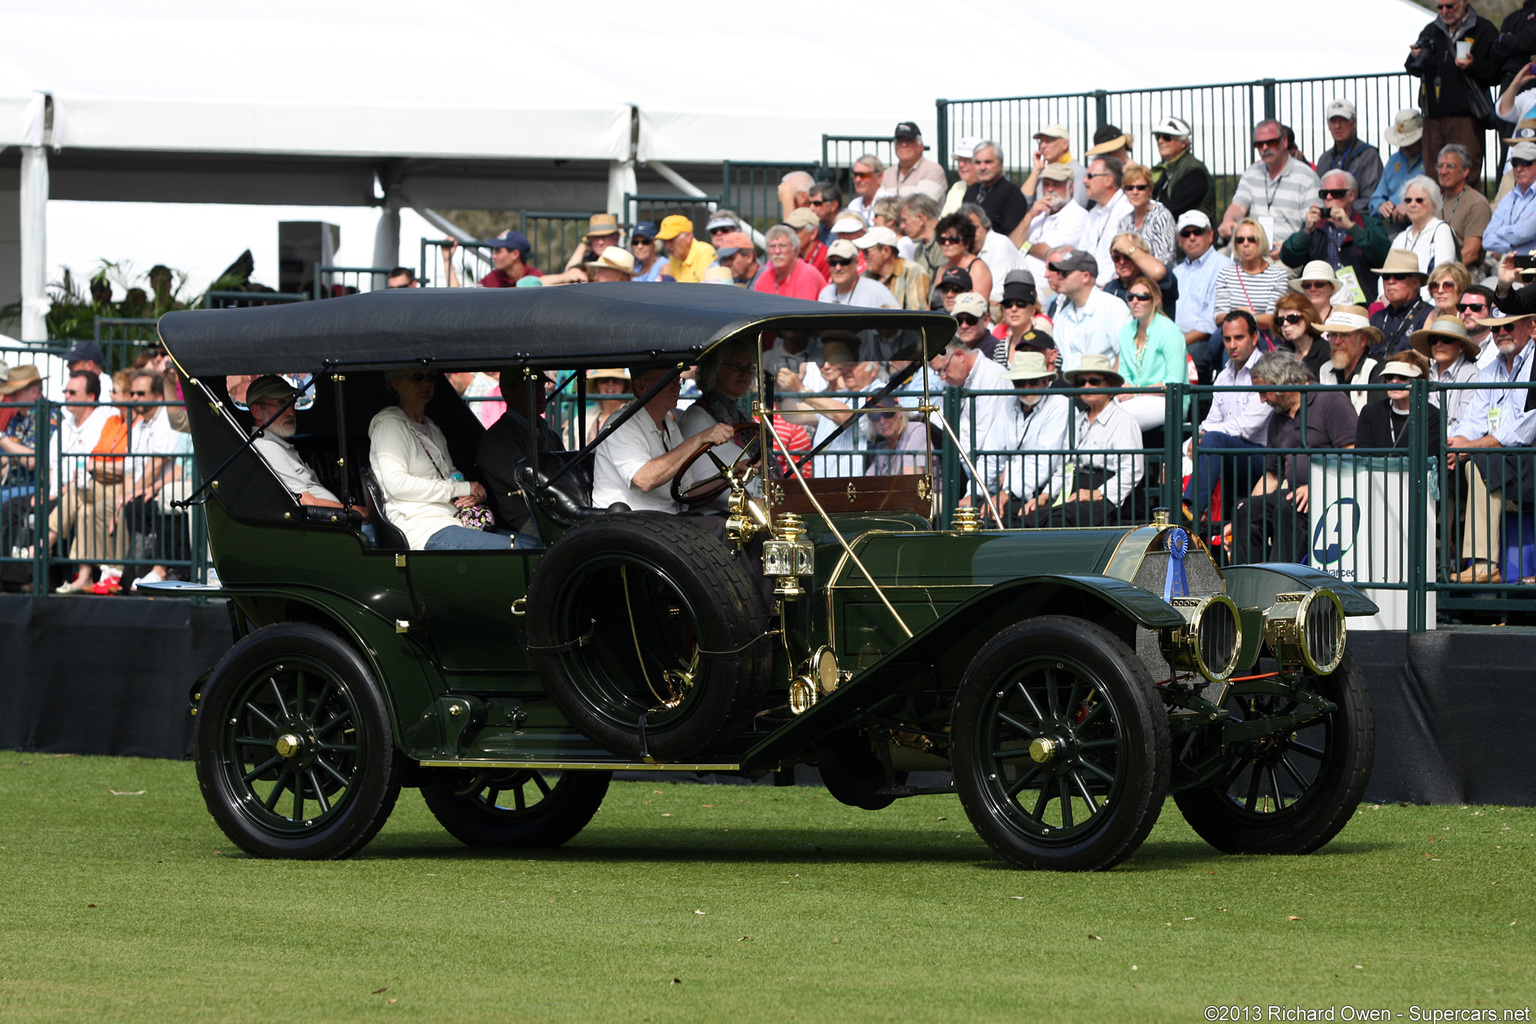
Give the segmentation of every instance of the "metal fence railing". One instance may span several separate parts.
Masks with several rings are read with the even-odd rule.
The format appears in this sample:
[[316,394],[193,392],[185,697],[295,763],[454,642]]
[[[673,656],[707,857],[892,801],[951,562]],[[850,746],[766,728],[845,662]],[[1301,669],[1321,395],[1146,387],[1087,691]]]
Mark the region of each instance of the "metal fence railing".
[[[950,141],[963,135],[995,140],[1003,150],[1005,166],[1018,181],[1028,174],[1036,145],[1032,135],[1046,124],[1061,124],[1069,130],[1074,156],[1080,157],[1091,145],[1096,128],[1111,123],[1133,137],[1132,158],[1151,166],[1160,160],[1151,128],[1165,116],[1178,116],[1192,124],[1192,153],[1207,165],[1216,181],[1218,212],[1229,203],[1241,173],[1253,164],[1252,131],[1258,121],[1272,116],[1293,130],[1299,150],[1312,162],[1333,144],[1326,127],[1326,106],[1335,98],[1349,99],[1357,105],[1359,137],[1379,148],[1385,160],[1392,152],[1382,136],[1398,111],[1418,106],[1419,79],[1400,73],[1281,80],[1272,79],[1179,87],[1034,96],[937,101],[938,131],[933,157],[948,168]],[[1491,196],[1498,183],[1497,165],[1492,157],[1502,155],[1500,132],[1487,131],[1484,189]]]
[[804,171],[818,179],[820,169],[819,165],[790,162],[755,162],[747,163],[726,161],[722,168],[723,191],[724,199],[720,205],[733,210],[753,228],[762,233],[781,220],[781,210],[777,192],[780,181],[787,172]]
[[273,305],[280,305],[310,300],[311,294],[303,292],[278,292],[230,290],[208,291],[204,296],[203,307],[209,309],[238,308]]
[[316,265],[312,298],[317,299],[338,297],[377,290],[384,290],[387,286],[387,278],[391,267],[355,267]]
[[676,194],[644,194],[624,193],[624,219],[626,226],[643,221],[661,222],[668,216],[678,214],[689,218],[694,227],[694,235],[698,240],[707,241],[708,237],[705,229],[712,212],[725,204],[721,195],[691,196]]

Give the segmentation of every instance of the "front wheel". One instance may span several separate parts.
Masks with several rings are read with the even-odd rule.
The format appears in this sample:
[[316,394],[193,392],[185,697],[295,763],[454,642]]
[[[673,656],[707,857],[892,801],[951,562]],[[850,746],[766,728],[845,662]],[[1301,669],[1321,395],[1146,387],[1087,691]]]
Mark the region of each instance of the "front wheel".
[[[1322,714],[1302,726],[1244,740],[1223,750],[1223,769],[1212,786],[1175,793],[1175,801],[1193,829],[1214,848],[1229,853],[1306,854],[1322,847],[1344,827],[1360,802],[1369,779],[1374,753],[1373,718],[1367,689],[1355,660],[1347,652],[1337,669],[1327,677],[1302,676],[1301,686],[1337,706],[1335,711]],[[1273,692],[1237,692],[1224,702],[1234,724],[1301,714],[1316,710],[1305,698],[1276,688]]]
[[400,790],[391,727],[384,696],[358,652],[334,633],[307,623],[279,623],[254,631],[232,647],[213,670],[199,703],[194,742],[197,775],[208,809],[228,838],[252,856],[321,859],[345,858],[367,844],[387,820]]
[[972,825],[993,850],[1018,867],[1098,871],[1114,866],[1137,849],[1155,824],[1168,790],[1170,754],[1166,715],[1145,669],[1132,650],[1113,633],[1093,623],[1065,617],[1043,617],[1002,630],[977,653],[962,679],[951,721],[955,786]]
[[557,847],[572,838],[587,825],[600,806],[610,783],[611,773],[594,771],[551,773],[529,768],[486,772],[455,772],[421,786],[421,793],[430,810],[447,831],[466,845],[507,848]]

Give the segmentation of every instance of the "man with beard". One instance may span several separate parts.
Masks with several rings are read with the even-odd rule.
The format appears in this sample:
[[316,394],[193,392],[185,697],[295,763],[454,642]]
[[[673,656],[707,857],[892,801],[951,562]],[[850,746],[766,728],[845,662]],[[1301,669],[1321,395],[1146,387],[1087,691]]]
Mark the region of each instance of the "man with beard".
[[1073,159],[1070,150],[1070,133],[1063,124],[1049,124],[1034,134],[1033,138],[1040,144],[1032,157],[1032,171],[1021,186],[1021,190],[1028,199],[1037,198],[1037,189],[1044,171],[1048,167],[1055,165],[1063,166],[1070,171],[1073,184],[1071,198],[1081,206],[1086,207],[1088,202],[1084,180],[1086,169],[1081,162]]
[[[1320,383],[1333,385],[1346,384],[1360,385],[1378,382],[1380,360],[1367,354],[1368,348],[1379,347],[1382,336],[1380,331],[1371,324],[1364,308],[1357,306],[1336,306],[1324,324],[1318,325],[1329,337],[1331,346],[1330,361],[1321,368]],[[1357,390],[1348,394],[1356,413],[1373,395],[1371,391]]]
[[[344,507],[336,495],[322,484],[312,468],[299,456],[291,442],[296,429],[296,409],[292,401],[302,394],[279,375],[264,375],[250,384],[246,393],[246,401],[255,424],[263,433],[252,442],[253,448],[274,472],[288,492],[294,495],[301,505],[340,509]],[[351,508],[366,521],[370,518],[367,507],[354,504]]]
[[[1084,207],[1072,201],[1072,177],[1070,168],[1059,164],[1051,164],[1040,173],[1039,195],[1010,235],[1010,241],[1021,250],[1020,265],[1034,275],[1037,281],[1045,278],[1047,257],[1052,250],[1079,246],[1088,214]],[[1049,298],[1054,289],[1048,288],[1045,298]]]
[[1042,393],[1054,382],[1055,374],[1039,351],[1017,350],[1006,372],[1018,394],[994,420],[982,448],[996,454],[985,456],[979,468],[991,495],[997,497],[1005,523],[1012,526],[1021,525],[1023,504],[1036,496],[1063,461],[1072,404],[1068,395]]

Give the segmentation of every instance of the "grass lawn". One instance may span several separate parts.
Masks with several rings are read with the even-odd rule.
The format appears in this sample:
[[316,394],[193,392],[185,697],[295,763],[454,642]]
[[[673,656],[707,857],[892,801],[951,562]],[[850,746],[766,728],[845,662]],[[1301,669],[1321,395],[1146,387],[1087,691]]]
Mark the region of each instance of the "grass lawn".
[[1536,809],[1366,805],[1330,847],[1305,858],[1223,857],[1198,840],[1171,803],[1142,851],[1109,874],[1070,875],[1008,871],[986,851],[952,797],[908,799],[877,813],[843,807],[819,789],[716,786],[668,782],[615,784],[591,826],[562,850],[493,855],[464,848],[440,829],[414,790],[404,792],[389,825],[359,857],[333,864],[251,860],[231,847],[205,812],[190,763],[0,752],[0,879],[6,935],[0,949],[0,1021],[200,1022],[447,1021],[1063,1021],[1206,1021],[1208,1004],[1259,1008],[1236,1020],[1271,1019],[1269,1006],[1310,1009],[1382,1006],[1412,1021],[1410,1007],[1524,1009],[1536,1000]]

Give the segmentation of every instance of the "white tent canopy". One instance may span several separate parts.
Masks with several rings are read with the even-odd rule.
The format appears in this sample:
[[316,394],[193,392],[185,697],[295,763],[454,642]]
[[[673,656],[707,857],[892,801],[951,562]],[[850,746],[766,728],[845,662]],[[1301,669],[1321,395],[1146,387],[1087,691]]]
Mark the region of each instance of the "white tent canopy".
[[43,137],[45,99],[40,84],[32,76],[7,58],[0,56],[0,148],[15,145],[40,145]]

